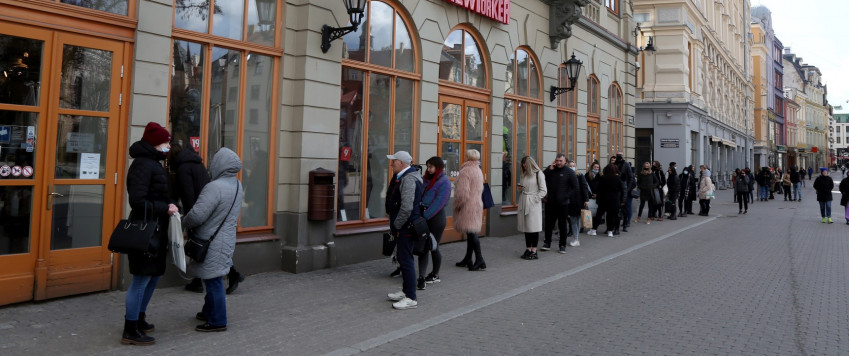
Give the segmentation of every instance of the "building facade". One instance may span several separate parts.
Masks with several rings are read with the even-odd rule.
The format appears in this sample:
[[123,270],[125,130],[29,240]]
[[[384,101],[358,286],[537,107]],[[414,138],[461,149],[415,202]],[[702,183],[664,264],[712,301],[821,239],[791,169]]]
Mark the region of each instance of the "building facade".
[[[618,150],[633,159],[636,61],[631,5],[619,0],[448,2],[373,0],[366,2],[361,26],[322,49],[322,26],[345,27],[350,21],[341,0],[303,1],[243,0],[225,1],[122,0],[103,3],[21,0],[0,2],[0,61],[4,74],[0,79],[0,263],[11,267],[0,270],[0,304],[119,288],[128,282],[126,259],[105,249],[112,229],[128,212],[124,182],[130,162],[126,148],[141,138],[146,122],[157,121],[171,130],[174,141],[208,159],[219,147],[230,147],[242,157],[244,191],[234,264],[246,273],[274,270],[302,272],[380,258],[380,236],[388,227],[383,204],[390,172],[386,155],[398,150],[410,151],[418,164],[437,154],[446,161],[448,176],[456,175],[466,149],[481,150],[483,172],[498,205],[486,213],[483,232],[491,237],[515,233],[517,162],[527,154],[546,166],[559,151],[576,160],[580,171],[595,159],[604,162]],[[563,62],[573,56],[584,63],[573,90],[549,100],[550,87],[569,87]],[[310,214],[310,200],[317,197],[331,207],[329,214]],[[313,188],[330,184],[331,195],[309,195]],[[182,281],[169,271],[162,285],[173,285]],[[460,234],[447,230],[445,241],[461,239]]]
[[732,170],[750,165],[753,149],[753,139],[750,133],[752,112],[749,25],[750,1],[718,3],[717,2],[636,0],[634,4],[634,15],[645,35],[650,37],[656,51],[640,53],[644,68],[637,83],[639,99],[636,105],[636,145],[639,149],[642,141],[649,149],[637,154],[638,161],[656,160],[666,163],[674,161],[680,166],[705,164],[711,169],[720,188],[730,186]]
[[844,104],[833,106],[833,122],[829,129],[829,140],[833,140],[832,151],[835,158],[835,165],[844,166],[849,162],[849,107]]
[[783,168],[787,166],[788,156],[792,154],[787,150],[786,137],[787,133],[785,115],[786,108],[783,82],[784,72],[784,66],[782,57],[784,49],[783,45],[774,32],[770,10],[763,5],[752,7],[752,16],[751,26],[753,41],[752,59],[754,74],[753,78],[755,107],[754,112],[756,142],[755,147],[755,167],[768,166]]

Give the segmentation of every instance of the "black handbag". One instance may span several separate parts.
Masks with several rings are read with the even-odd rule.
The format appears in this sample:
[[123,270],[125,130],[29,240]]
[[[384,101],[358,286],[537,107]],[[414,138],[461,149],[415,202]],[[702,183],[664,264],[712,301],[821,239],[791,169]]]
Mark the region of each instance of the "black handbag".
[[184,245],[184,248],[186,256],[199,263],[203,263],[206,257],[211,243],[217,235],[233,208],[237,199],[240,187],[240,185],[237,181],[237,190],[230,208],[219,226],[208,240],[204,240],[195,236],[194,232],[190,232],[190,236]]
[[142,253],[154,257],[158,254],[160,242],[157,233],[159,230],[158,222],[154,219],[150,221],[147,220],[147,202],[145,202],[144,211],[144,218],[140,221],[132,221],[128,219],[122,219],[116,226],[111,235],[108,245],[108,249],[113,252],[126,254],[135,253]]
[[395,249],[396,245],[396,241],[394,236],[388,232],[384,232],[383,237],[382,254],[385,256],[391,256]]
[[488,209],[493,207],[494,205],[494,201],[492,196],[490,187],[488,183],[484,183],[483,186],[482,198],[483,204],[483,209]]

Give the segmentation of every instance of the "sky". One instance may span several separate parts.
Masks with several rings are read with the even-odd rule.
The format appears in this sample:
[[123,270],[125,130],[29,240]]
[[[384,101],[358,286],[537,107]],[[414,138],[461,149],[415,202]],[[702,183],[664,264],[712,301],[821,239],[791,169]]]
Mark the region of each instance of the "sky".
[[849,0],[809,0],[805,1],[779,0],[751,0],[751,7],[762,5],[771,10],[775,34],[785,47],[791,47],[791,52],[802,58],[802,62],[818,67],[822,75],[822,80],[828,90],[827,99],[831,105],[845,105],[849,99],[849,45],[843,43],[847,33],[842,27],[847,21],[846,15],[849,11]]

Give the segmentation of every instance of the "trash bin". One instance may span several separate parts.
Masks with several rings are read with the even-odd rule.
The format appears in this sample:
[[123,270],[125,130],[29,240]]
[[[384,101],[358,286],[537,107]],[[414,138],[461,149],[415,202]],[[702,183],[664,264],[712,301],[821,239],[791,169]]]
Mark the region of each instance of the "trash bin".
[[308,219],[321,221],[324,220],[330,220],[334,218],[335,187],[334,182],[335,172],[321,168],[317,168],[309,172],[308,207]]

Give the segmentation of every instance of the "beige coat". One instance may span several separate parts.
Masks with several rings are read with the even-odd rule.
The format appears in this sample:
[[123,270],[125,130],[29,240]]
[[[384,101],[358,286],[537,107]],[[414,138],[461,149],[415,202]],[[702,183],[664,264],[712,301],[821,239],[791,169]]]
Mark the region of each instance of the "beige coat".
[[543,221],[542,200],[547,194],[547,189],[544,175],[541,171],[537,171],[536,176],[521,176],[521,183],[524,187],[518,199],[518,207],[517,211],[518,227],[518,232],[538,232],[543,230]]
[[483,175],[481,170],[477,161],[468,161],[463,164],[458,176],[454,180],[455,187],[453,193],[453,214],[452,214],[454,229],[459,232],[464,233],[475,233],[480,232],[482,224],[483,214],[483,203],[482,199],[483,187]]

